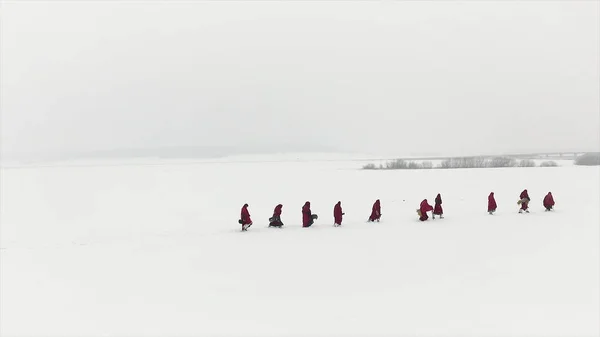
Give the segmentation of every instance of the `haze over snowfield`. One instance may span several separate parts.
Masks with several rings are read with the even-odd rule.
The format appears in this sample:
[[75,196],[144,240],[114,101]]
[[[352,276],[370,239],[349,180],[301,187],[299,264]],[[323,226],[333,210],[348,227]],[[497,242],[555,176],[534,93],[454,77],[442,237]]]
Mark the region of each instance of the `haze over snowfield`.
[[[145,336],[182,335],[256,336],[317,335],[554,336],[598,336],[600,315],[599,290],[599,170],[595,167],[372,171],[360,170],[361,162],[344,161],[268,162],[264,156],[259,162],[184,163],[164,160],[158,165],[123,165],[109,161],[108,165],[1,168],[0,333],[4,336],[57,335],[68,336],[95,335]],[[437,193],[442,193],[446,219],[420,223],[414,211],[423,197],[432,201]],[[312,228],[302,229],[300,208],[307,199],[320,217]],[[283,229],[267,228],[267,220],[277,203],[283,203]],[[517,197],[525,187],[532,197],[531,214],[517,214]],[[239,209],[247,201],[254,223],[248,232],[240,232]],[[382,223],[365,223],[374,199],[382,199]],[[332,208],[339,199],[346,214],[342,228],[333,228]],[[544,213],[540,201],[549,190],[556,196],[556,212]],[[499,207],[497,215],[486,214],[487,195],[494,190]]]
[[600,137],[600,28],[600,2],[576,1],[450,1],[326,2],[304,1],[281,2],[247,1],[122,2],[118,1],[4,1],[2,6],[1,53],[0,64],[2,68],[0,142],[3,159],[73,158],[81,154],[112,151],[133,156],[132,149],[168,149],[172,153],[187,147],[202,147],[208,155],[266,152],[317,151],[368,152],[383,156],[430,155],[437,156],[542,152],[599,151]]

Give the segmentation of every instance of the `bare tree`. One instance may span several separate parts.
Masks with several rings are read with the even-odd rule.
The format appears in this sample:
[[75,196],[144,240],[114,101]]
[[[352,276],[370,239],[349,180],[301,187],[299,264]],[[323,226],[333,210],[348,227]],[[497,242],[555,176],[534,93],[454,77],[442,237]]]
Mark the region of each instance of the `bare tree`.
[[423,168],[422,165],[416,162],[411,161],[411,162],[408,163],[408,167],[406,168],[411,169],[421,169]]
[[540,167],[556,167],[559,165],[554,161],[545,161],[539,164]]
[[483,168],[487,167],[487,162],[485,158],[486,157],[479,156],[474,158],[473,159],[473,167],[478,168]]
[[362,167],[362,169],[369,170],[376,170],[377,168],[375,164],[371,163],[367,164]]
[[488,167],[495,168],[510,167],[514,167],[518,164],[514,158],[506,157],[494,157],[490,161],[489,160]]
[[423,161],[421,164],[422,168],[425,169],[432,169],[433,167],[433,165],[431,161]]
[[536,165],[534,161],[530,159],[524,159],[519,162],[519,167],[535,167]]

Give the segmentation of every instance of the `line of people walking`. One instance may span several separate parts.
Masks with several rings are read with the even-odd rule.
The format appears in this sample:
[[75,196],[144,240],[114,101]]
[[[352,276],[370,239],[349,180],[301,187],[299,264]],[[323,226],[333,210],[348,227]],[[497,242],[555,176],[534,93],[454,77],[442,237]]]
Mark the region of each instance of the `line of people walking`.
[[[425,221],[429,219],[428,212],[432,212],[432,219],[438,218],[443,219],[442,196],[438,193],[434,201],[434,206],[431,206],[426,198],[421,202],[417,212],[420,221]],[[314,221],[318,219],[318,215],[312,212],[310,201],[306,201],[302,208],[302,227],[309,227],[313,225]],[[284,226],[281,217],[283,205],[279,203],[275,208],[272,216],[269,220],[269,227],[273,227],[280,228]],[[241,217],[238,223],[242,225],[242,231],[246,231],[253,224],[248,209],[248,204],[244,204],[241,210]],[[529,213],[529,204],[531,200],[526,189],[521,192],[517,204],[520,205],[519,213]],[[342,224],[344,214],[340,200],[335,205],[333,210],[334,226],[339,228]],[[378,198],[372,206],[372,211],[367,222],[379,222],[381,218],[381,204]],[[546,211],[552,211],[555,204],[552,193],[550,192],[543,198],[543,205]],[[488,197],[488,212],[491,216],[496,212],[497,208],[494,192],[491,192]]]

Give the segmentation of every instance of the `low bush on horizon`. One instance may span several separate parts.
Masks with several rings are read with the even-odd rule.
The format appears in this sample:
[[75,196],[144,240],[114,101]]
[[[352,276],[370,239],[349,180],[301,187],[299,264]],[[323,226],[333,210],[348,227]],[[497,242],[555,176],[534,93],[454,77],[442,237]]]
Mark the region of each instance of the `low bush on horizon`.
[[554,161],[545,161],[539,164],[540,167],[558,167],[558,164]]
[[368,170],[374,170],[379,168],[374,164],[372,163],[370,163],[365,165],[361,168],[363,169]]
[[[430,161],[417,162],[419,161],[408,161],[401,159],[392,160],[378,166],[372,163],[367,164],[362,167],[363,169],[374,170],[422,169],[448,169],[471,168],[497,168],[520,167],[536,167],[535,161],[528,159],[519,160],[509,157],[495,157],[491,158],[481,157],[457,157],[443,160],[440,164],[434,167],[433,163]],[[546,161],[541,164],[542,167],[554,167],[558,166],[556,162],[552,161]]]
[[519,162],[519,167],[535,167],[536,165],[534,161],[530,159],[524,159]]
[[433,169],[433,163],[429,161],[418,162],[416,161],[406,161],[402,159],[397,159],[395,160],[389,161],[384,164],[381,164],[378,166],[372,163],[366,164],[362,168],[366,170],[390,170],[411,169]]

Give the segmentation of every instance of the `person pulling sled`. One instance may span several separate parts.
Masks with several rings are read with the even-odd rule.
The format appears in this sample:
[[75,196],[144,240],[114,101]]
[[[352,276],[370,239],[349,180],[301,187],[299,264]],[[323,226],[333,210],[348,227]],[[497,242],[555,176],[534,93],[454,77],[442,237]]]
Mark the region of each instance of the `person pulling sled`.
[[248,228],[252,225],[252,221],[248,210],[248,204],[244,204],[241,210],[241,217],[239,221],[238,221],[242,226],[242,231],[247,231]]
[[337,201],[339,202],[334,206],[334,226],[337,227],[342,225],[342,218],[345,213],[343,213],[341,206],[341,201]]
[[282,204],[279,204],[275,207],[273,215],[269,220],[269,226],[267,227],[273,227],[280,228],[284,225],[281,220],[282,206],[283,208]]
[[545,211],[552,211],[555,204],[553,197],[551,192],[547,192],[549,193],[544,197],[543,204],[544,208],[545,206]]
[[301,223],[303,223],[302,227],[306,228],[312,226],[314,222],[318,217],[316,214],[312,214],[310,207],[310,203],[311,202],[307,201],[306,202],[302,208],[303,222]]
[[419,210],[418,208],[417,211],[418,216],[419,214],[419,219],[420,221],[424,221],[428,220],[428,217],[427,212],[433,210],[433,208],[430,204],[429,206],[427,199],[425,199],[421,202]]
[[491,192],[489,196],[488,197],[488,212],[491,216],[496,211],[497,207],[496,200],[495,202],[494,192]]
[[380,201],[378,198],[373,205],[372,208],[372,212],[369,218],[368,222],[372,222],[376,221],[379,222],[380,220],[381,214],[381,210]]
[[521,206],[519,213],[523,213],[524,210],[527,213],[529,213],[529,209],[528,205],[530,201],[530,197],[529,197],[527,189],[526,189],[520,194],[519,201],[516,203]]
[[438,215],[440,219],[443,219],[443,215],[442,202],[441,196],[442,195],[438,194],[435,199],[435,205],[432,214],[432,218],[435,219],[435,216]]

